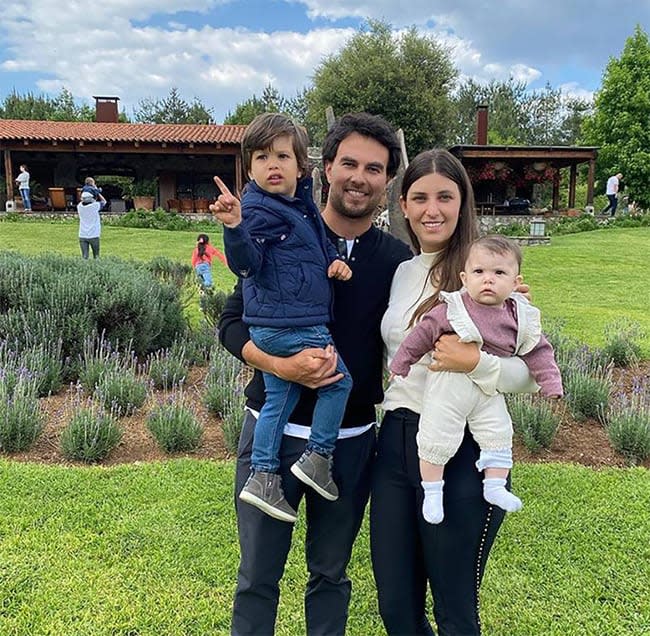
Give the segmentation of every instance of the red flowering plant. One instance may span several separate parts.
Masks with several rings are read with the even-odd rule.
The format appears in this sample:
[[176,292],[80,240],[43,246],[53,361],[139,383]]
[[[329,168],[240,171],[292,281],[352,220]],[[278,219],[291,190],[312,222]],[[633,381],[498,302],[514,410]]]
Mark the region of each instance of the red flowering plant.
[[488,162],[475,166],[468,166],[467,171],[471,181],[473,182],[484,181],[507,181],[512,172],[511,168],[502,162]]
[[524,179],[529,182],[542,183],[555,181],[558,177],[559,173],[557,168],[550,164],[540,163],[536,163],[532,164],[528,164],[524,166]]

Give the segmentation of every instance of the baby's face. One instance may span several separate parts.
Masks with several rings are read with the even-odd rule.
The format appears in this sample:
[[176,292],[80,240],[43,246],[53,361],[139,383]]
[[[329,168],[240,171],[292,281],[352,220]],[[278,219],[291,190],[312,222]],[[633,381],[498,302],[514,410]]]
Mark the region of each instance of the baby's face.
[[499,254],[478,246],[472,248],[466,262],[465,269],[460,275],[463,284],[474,301],[486,305],[501,306],[505,300],[518,286],[522,281],[515,256],[511,253]]

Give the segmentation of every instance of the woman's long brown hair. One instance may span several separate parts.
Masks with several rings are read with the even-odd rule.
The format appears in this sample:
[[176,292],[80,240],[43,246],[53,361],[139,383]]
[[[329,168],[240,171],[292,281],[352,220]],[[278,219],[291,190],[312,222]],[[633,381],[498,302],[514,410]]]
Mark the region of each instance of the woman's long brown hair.
[[[402,182],[401,193],[402,201],[406,202],[409,189],[419,179],[430,174],[439,174],[455,182],[460,190],[461,203],[457,226],[447,244],[438,255],[431,266],[427,279],[436,290],[434,294],[422,301],[415,310],[410,320],[409,327],[416,323],[424,314],[432,309],[439,301],[438,291],[455,291],[463,287],[459,274],[464,266],[470,244],[478,236],[478,232],[473,190],[467,173],[460,161],[445,149],[432,149],[421,153],[412,160],[406,170]],[[421,250],[420,241],[407,223],[409,235],[414,245]]]

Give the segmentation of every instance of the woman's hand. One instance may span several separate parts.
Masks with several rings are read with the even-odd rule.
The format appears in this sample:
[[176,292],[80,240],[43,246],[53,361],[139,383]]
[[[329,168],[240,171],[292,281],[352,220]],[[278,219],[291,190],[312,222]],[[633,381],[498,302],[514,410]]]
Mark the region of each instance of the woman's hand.
[[435,344],[432,356],[432,362],[428,369],[435,371],[448,371],[464,373],[469,373],[476,367],[480,359],[480,350],[478,344],[470,342],[468,343],[461,342],[459,337],[455,334],[446,334],[441,336]]

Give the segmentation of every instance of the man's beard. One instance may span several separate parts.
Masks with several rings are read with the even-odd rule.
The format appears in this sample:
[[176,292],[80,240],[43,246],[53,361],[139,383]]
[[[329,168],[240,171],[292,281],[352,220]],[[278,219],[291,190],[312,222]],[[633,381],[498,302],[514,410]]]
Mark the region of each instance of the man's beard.
[[355,207],[351,208],[345,204],[343,196],[337,193],[330,191],[330,203],[332,207],[337,213],[346,218],[353,219],[367,218],[373,216],[381,200],[381,196],[370,197],[366,206],[359,208]]

